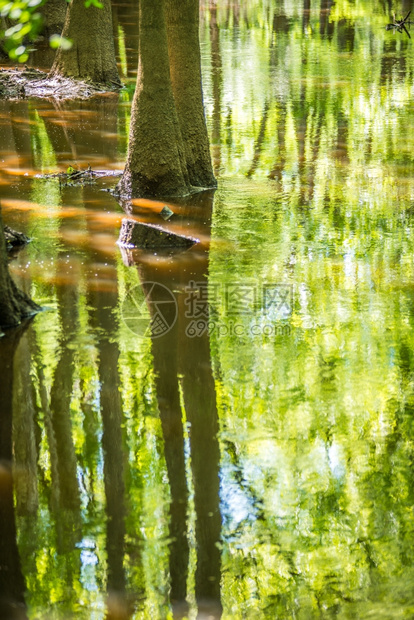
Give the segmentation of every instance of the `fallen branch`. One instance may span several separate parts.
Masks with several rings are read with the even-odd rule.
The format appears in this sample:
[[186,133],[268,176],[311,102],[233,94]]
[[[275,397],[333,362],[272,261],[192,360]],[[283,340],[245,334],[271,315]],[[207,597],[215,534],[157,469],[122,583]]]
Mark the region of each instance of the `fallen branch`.
[[392,29],[394,34],[396,31],[401,33],[404,31],[408,36],[411,40],[411,37],[406,27],[406,25],[410,26],[413,22],[408,19],[411,13],[411,9],[405,17],[406,18],[396,19],[394,12],[393,17],[393,23],[385,25],[387,31]]
[[60,184],[70,184],[73,182],[79,182],[92,181],[99,178],[112,177],[118,177],[122,175],[122,171],[114,170],[93,170],[90,166],[85,170],[80,170],[69,167],[66,172],[62,172],[47,174],[43,174],[36,175],[36,178],[48,179],[53,178],[58,179]]

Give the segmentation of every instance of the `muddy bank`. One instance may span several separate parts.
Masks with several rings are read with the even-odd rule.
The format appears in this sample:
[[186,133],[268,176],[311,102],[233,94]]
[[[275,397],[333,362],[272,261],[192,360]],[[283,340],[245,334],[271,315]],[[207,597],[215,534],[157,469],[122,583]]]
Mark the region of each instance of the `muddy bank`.
[[64,99],[86,99],[97,94],[107,92],[117,91],[121,88],[118,84],[114,83],[103,85],[90,83],[78,80],[56,76],[51,77],[46,73],[37,69],[25,66],[22,68],[17,67],[12,69],[6,68],[0,68],[0,98],[12,99],[30,97]]

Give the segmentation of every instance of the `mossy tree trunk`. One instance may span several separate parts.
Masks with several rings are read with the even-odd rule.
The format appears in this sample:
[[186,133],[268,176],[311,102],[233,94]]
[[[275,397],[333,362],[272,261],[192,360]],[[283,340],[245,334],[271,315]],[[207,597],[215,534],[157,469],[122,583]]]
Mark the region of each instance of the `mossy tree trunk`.
[[185,0],[183,8],[178,0],[141,0],[139,16],[139,58],[137,84],[132,109],[128,154],[125,170],[117,188],[121,198],[144,196],[153,197],[181,196],[209,187],[215,187],[216,183],[212,172],[207,132],[204,115],[201,81],[200,54],[198,36],[198,0]]
[[62,36],[71,39],[73,44],[70,50],[59,49],[51,70],[51,76],[57,75],[90,81],[96,84],[101,84],[109,86],[121,86],[116,63],[113,35],[111,5],[110,0],[102,0],[103,8],[92,7],[85,7],[84,0],[72,0],[67,11]]
[[24,318],[32,315],[40,309],[26,294],[19,290],[9,275],[6,245],[0,206],[0,327],[6,328],[13,327],[19,324]]
[[54,34],[61,34],[63,29],[68,5],[66,0],[48,0],[41,8],[41,13],[43,17],[44,21],[43,29],[41,33],[44,37],[48,38]]
[[184,154],[184,147],[180,132],[171,83],[167,39],[163,5],[163,0],[140,0],[139,27],[140,34],[139,45],[139,58],[137,84],[132,107],[128,154],[125,170],[118,186],[119,193],[124,197],[137,196],[186,195],[191,189]]
[[185,150],[186,161],[190,182],[193,186],[211,188],[216,186],[216,181],[213,173],[210,152],[210,148],[204,112],[201,69],[201,61],[199,39],[199,0],[166,0],[166,19],[171,79],[175,103]]

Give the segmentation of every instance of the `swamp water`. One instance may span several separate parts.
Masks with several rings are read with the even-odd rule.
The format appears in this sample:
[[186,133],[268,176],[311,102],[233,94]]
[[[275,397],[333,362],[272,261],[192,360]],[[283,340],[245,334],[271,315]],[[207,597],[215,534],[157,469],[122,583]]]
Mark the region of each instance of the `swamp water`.
[[[120,69],[128,88],[119,95],[103,95],[86,102],[0,101],[0,179],[3,216],[9,225],[28,234],[34,240],[11,264],[15,280],[49,311],[39,314],[22,336],[14,361],[13,412],[2,403],[2,417],[11,424],[0,445],[13,446],[14,499],[3,497],[0,563],[16,601],[26,601],[18,617],[34,619],[173,618],[412,618],[414,614],[414,227],[414,42],[404,34],[387,32],[388,8],[376,2],[277,2],[266,0],[202,4],[201,27],[205,100],[218,191],[168,203],[176,215],[164,224],[201,240],[189,250],[174,253],[120,250],[116,243],[125,214],[107,191],[111,178],[92,185],[59,185],[57,180],[37,176],[74,166],[122,170],[126,151],[132,85],[136,74],[135,8],[127,3],[114,7]],[[129,217],[160,224],[163,203],[136,200]],[[6,339],[0,339],[0,354],[7,355]],[[398,17],[412,7],[394,6]]]

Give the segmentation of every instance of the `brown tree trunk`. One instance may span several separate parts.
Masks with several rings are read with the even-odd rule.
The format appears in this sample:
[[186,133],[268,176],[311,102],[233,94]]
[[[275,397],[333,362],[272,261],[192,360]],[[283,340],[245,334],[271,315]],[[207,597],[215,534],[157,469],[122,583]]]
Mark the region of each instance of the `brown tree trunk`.
[[1,211],[0,206],[0,327],[6,328],[18,325],[24,317],[31,316],[40,310],[39,306],[29,299],[27,295],[18,289],[11,278],[8,269],[6,246]]
[[165,21],[164,17],[163,0],[140,0],[140,24],[139,61],[137,83],[132,109],[128,152],[125,171],[117,187],[120,197],[145,196],[182,196],[190,193],[190,186],[184,154],[184,147],[181,135],[172,91]]
[[183,196],[202,188],[215,187],[216,183],[212,169],[208,136],[204,114],[198,33],[199,9],[197,0],[153,0],[141,0],[140,7],[139,27],[140,31],[138,76],[132,111],[130,137],[126,167],[117,189],[122,198],[143,196],[154,197]]
[[40,11],[44,20],[44,25],[41,34],[48,39],[52,34],[61,34],[64,24],[68,5],[66,0],[49,0],[41,7]]
[[70,50],[59,49],[54,63],[51,70],[51,76],[57,75],[85,80],[89,80],[95,84],[111,85],[117,87],[121,85],[117,69],[113,36],[111,5],[110,0],[102,0],[103,8],[91,7],[85,7],[84,0],[72,0],[67,11],[62,36],[71,39],[73,44]]
[[186,161],[190,182],[194,186],[208,188],[216,187],[217,183],[212,170],[209,141],[204,113],[199,36],[199,0],[166,0],[166,19],[171,78],[175,103],[185,150]]

